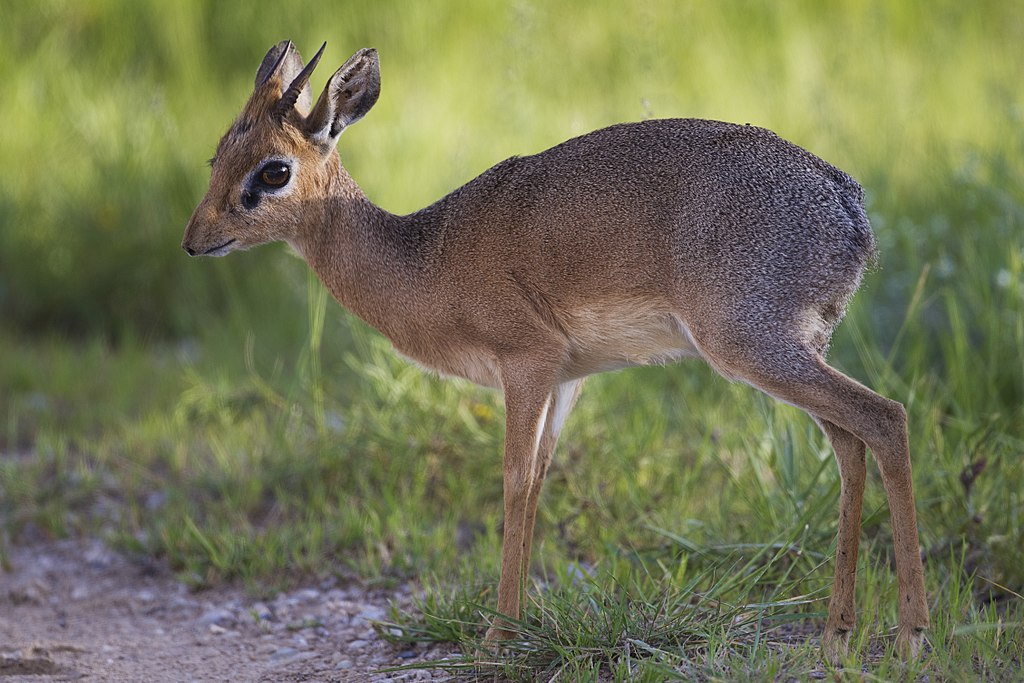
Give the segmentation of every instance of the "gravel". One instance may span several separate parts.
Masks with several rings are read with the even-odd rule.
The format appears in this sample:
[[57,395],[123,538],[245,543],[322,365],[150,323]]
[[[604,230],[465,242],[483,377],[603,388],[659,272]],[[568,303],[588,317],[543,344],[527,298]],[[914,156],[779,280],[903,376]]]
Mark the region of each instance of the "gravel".
[[[450,673],[429,666],[454,654],[450,647],[393,646],[378,637],[371,623],[386,617],[389,602],[408,604],[412,591],[407,585],[391,591],[369,590],[357,585],[304,587],[261,601],[240,589],[224,588],[194,593],[167,573],[148,564],[135,563],[95,540],[72,540],[7,548],[10,569],[0,575],[0,679],[17,676],[17,681],[113,680],[180,681],[455,681]],[[420,664],[426,668],[390,672],[385,669]]]

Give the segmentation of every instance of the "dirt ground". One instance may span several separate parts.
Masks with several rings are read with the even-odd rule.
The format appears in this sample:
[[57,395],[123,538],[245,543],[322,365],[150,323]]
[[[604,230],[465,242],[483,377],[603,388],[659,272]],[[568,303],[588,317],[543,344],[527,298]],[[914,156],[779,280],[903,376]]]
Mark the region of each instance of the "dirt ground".
[[60,541],[8,549],[9,571],[0,570],[0,682],[93,680],[100,681],[316,681],[453,680],[444,670],[382,671],[442,659],[454,653],[443,648],[404,647],[387,644],[371,627],[371,621],[385,617],[389,600],[409,601],[408,588],[390,592],[324,585],[295,590],[262,602],[240,589],[220,589],[194,593],[161,568],[136,563],[95,541]]

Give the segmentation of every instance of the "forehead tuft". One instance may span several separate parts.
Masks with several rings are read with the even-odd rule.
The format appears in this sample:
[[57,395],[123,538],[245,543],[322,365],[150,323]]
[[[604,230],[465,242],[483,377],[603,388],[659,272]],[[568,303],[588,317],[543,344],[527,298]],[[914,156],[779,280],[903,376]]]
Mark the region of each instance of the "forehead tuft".
[[255,124],[250,118],[241,118],[235,122],[229,130],[226,136],[239,137],[244,136],[254,128]]
[[287,118],[283,125],[268,119],[255,120],[244,112],[222,137],[211,162],[211,167],[217,160],[230,158],[232,165],[260,159],[272,154],[281,154],[296,155],[302,153],[304,139],[301,133]]
[[266,138],[261,135],[250,135],[256,126],[255,122],[245,117],[241,117],[233,123],[229,129],[222,137],[219,142],[214,156],[211,161],[211,165],[220,159],[227,157],[237,157],[239,152],[246,151],[258,146],[257,141]]

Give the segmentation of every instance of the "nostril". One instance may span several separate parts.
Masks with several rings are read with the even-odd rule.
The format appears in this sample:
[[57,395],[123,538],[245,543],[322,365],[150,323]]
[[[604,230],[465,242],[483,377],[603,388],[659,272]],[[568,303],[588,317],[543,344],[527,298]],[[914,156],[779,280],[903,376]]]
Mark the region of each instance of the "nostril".
[[195,256],[196,254],[195,249],[194,251],[191,247],[184,245],[182,245],[182,247],[186,252],[189,256]]

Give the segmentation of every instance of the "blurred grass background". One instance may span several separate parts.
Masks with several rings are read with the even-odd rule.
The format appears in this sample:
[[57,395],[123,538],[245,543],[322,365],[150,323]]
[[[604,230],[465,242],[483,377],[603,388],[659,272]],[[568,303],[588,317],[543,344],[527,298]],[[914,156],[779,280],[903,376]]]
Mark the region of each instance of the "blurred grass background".
[[[381,53],[383,90],[376,109],[341,139],[342,161],[371,198],[394,213],[417,210],[507,156],[534,152],[606,124],[652,117],[702,117],[764,125],[850,172],[864,184],[882,256],[833,342],[834,363],[909,408],[921,528],[935,610],[946,610],[951,586],[976,588],[955,611],[969,624],[990,604],[1015,605],[998,619],[1021,622],[1024,472],[1024,93],[1024,8],[1014,2],[449,2],[352,5],[41,0],[0,4],[0,505],[4,540],[98,533],[135,552],[161,558],[197,585],[239,578],[265,584],[338,569],[371,578],[455,571],[496,577],[500,491],[501,403],[492,393],[424,375],[393,357],[379,338],[326,299],[301,262],[279,245],[219,260],[190,261],[178,247],[186,220],[207,186],[206,160],[250,91],[255,70],[269,45],[290,37],[307,56],[329,41],[315,88],[358,47],[373,46]],[[691,548],[785,539],[807,545],[798,588],[820,597],[831,578],[829,563],[807,558],[828,552],[834,535],[837,477],[826,442],[808,419],[690,363],[605,375],[590,382],[569,424],[542,502],[538,563],[557,568],[635,555],[673,564]],[[892,623],[887,507],[873,471],[865,513],[867,610],[860,621]]]

